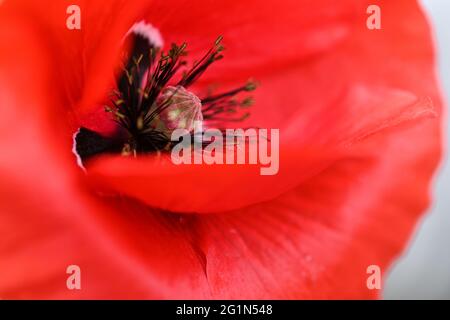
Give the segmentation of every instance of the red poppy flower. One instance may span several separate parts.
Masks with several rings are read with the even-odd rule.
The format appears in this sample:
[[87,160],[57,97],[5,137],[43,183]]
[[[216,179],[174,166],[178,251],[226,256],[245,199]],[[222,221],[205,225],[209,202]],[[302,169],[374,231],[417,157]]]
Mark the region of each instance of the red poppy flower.
[[[216,1],[108,1],[80,1],[82,30],[66,29],[66,9],[73,1],[4,1],[0,5],[0,92],[0,298],[375,298],[380,292],[366,288],[367,266],[378,265],[384,272],[403,249],[417,221],[428,205],[430,182],[440,156],[440,127],[441,101],[434,74],[434,57],[429,28],[419,5],[411,1],[378,1],[382,11],[382,30],[367,30],[366,25],[368,1]],[[210,47],[218,35],[223,35],[226,47],[225,59],[212,65],[195,86],[200,91],[212,83],[229,90],[252,77],[260,81],[251,115],[242,125],[280,129],[280,167],[277,176],[261,176],[255,166],[221,165],[174,165],[165,154],[152,153],[135,158],[116,155],[99,155],[87,164],[85,173],[78,167],[72,151],[74,133],[82,126],[98,132],[111,132],[114,125],[102,106],[112,88],[123,39],[133,25],[142,21],[150,23],[160,31],[167,49],[169,44],[187,42],[194,59]],[[70,291],[66,286],[66,267],[77,264],[82,270],[82,289]]]

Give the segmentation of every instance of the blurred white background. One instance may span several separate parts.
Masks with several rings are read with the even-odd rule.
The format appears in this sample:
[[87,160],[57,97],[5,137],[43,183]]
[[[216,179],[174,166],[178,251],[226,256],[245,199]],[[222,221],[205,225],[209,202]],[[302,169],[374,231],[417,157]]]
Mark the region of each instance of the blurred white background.
[[[436,180],[434,194],[435,200],[433,206],[428,214],[420,224],[409,249],[393,268],[385,284],[384,298],[389,299],[450,299],[450,163],[447,155],[446,155]],[[422,0],[424,8],[431,19],[437,36],[439,66],[438,70],[445,99],[450,102],[450,0]],[[450,130],[445,131],[445,148],[450,151]]]

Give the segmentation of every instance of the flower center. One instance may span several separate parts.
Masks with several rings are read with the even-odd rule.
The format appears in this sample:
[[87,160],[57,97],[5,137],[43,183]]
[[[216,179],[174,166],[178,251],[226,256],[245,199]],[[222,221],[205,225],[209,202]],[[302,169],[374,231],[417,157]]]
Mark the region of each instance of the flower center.
[[203,121],[216,124],[244,120],[250,115],[246,108],[252,105],[253,100],[250,96],[240,99],[235,98],[239,93],[253,91],[256,87],[255,82],[251,81],[244,85],[233,90],[216,94],[209,94],[201,99],[189,89],[213,63],[223,58],[222,36],[217,39],[211,49],[199,60],[188,66],[186,43],[179,45],[173,44],[167,52],[161,51],[162,41],[158,31],[150,25],[141,22],[133,27],[124,39],[130,44],[130,49],[123,57],[124,64],[117,80],[117,87],[112,93],[111,104],[104,109],[112,115],[112,119],[118,124],[117,133],[113,136],[107,137],[86,128],[80,128],[75,137],[75,151],[82,161],[101,153],[120,153],[124,155],[133,155],[170,150],[176,142],[171,141],[171,133],[177,129],[194,130],[194,121]]

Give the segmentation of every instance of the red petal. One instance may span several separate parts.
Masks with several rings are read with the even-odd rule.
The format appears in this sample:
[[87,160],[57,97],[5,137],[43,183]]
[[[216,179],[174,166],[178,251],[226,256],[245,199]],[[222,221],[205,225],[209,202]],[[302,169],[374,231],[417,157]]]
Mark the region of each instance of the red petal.
[[[347,19],[347,15],[353,13],[354,6],[320,1],[305,1],[287,0],[279,3],[275,6],[273,2],[250,0],[235,2],[221,0],[205,2],[200,5],[184,0],[166,1],[158,0],[153,2],[146,18],[154,25],[160,29],[168,45],[172,42],[180,43],[187,41],[190,53],[196,55],[201,55],[203,51],[211,46],[219,35],[223,35],[226,48],[226,59],[212,67],[213,71],[206,73],[208,80],[214,79],[219,81],[228,80],[235,82],[242,77],[259,76],[260,71],[272,73],[280,68],[286,69],[306,58],[332,48],[348,36],[351,21]],[[185,12],[181,16],[178,12]]]
[[[105,95],[112,83],[121,42],[126,33],[139,16],[143,9],[147,7],[148,3],[141,1],[110,0],[106,5],[104,1],[96,0],[83,0],[75,2],[68,0],[54,1],[50,0],[36,1],[28,0],[6,1],[1,8],[4,15],[14,17],[19,13],[30,21],[38,32],[42,32],[41,40],[49,50],[52,62],[50,75],[61,102],[60,109],[65,118],[70,114],[76,121],[80,117],[79,108],[92,109],[99,100],[103,100]],[[67,8],[74,4],[79,5],[81,12],[81,30],[69,30],[66,25],[66,20],[70,15],[66,13]]]

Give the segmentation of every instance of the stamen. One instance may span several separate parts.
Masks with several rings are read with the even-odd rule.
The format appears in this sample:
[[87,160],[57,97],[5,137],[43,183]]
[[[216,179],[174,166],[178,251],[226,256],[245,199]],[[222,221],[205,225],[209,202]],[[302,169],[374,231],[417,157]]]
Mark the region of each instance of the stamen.
[[250,96],[239,100],[235,97],[242,92],[249,92],[256,89],[256,82],[249,80],[247,84],[236,89],[206,97],[201,100],[194,94],[187,90],[214,62],[223,58],[222,36],[218,37],[213,46],[202,58],[181,74],[181,79],[173,81],[182,68],[186,66],[187,46],[186,42],[180,45],[173,44],[167,52],[161,51],[163,43],[159,32],[149,24],[141,22],[134,25],[124,39],[131,44],[129,53],[124,54],[124,64],[117,79],[117,89],[112,91],[109,105],[105,107],[105,111],[111,114],[113,119],[119,126],[115,136],[106,137],[86,128],[81,128],[75,136],[74,148],[82,161],[101,153],[119,153],[126,156],[136,156],[140,153],[155,152],[171,149],[175,142],[171,142],[171,131],[180,128],[192,131],[195,121],[232,122],[245,120],[251,113],[242,111],[254,102]]
[[246,85],[236,89],[217,95],[208,97],[204,99],[202,99],[203,104],[205,104],[217,101],[225,98],[234,96],[239,93],[245,91],[252,91],[256,89],[257,87],[257,83],[251,80],[250,79]]
[[223,37],[219,36],[216,40],[213,48],[210,49],[207,53],[200,61],[196,62],[190,70],[184,74],[182,80],[178,84],[178,85],[186,88],[193,84],[206,70],[212,63],[219,60],[223,58],[223,55],[220,53],[225,49],[221,44]]
[[[245,119],[251,114],[247,112],[241,115],[236,115],[239,111],[239,109],[245,109],[253,104],[253,100],[250,96],[240,101],[234,99],[234,96],[244,91],[249,92],[255,90],[257,87],[257,83],[250,79],[245,86],[223,93],[202,99],[203,107],[203,116],[205,120],[217,121],[222,122],[229,121],[233,122],[246,120]],[[221,117],[217,117],[217,115],[221,115]]]

